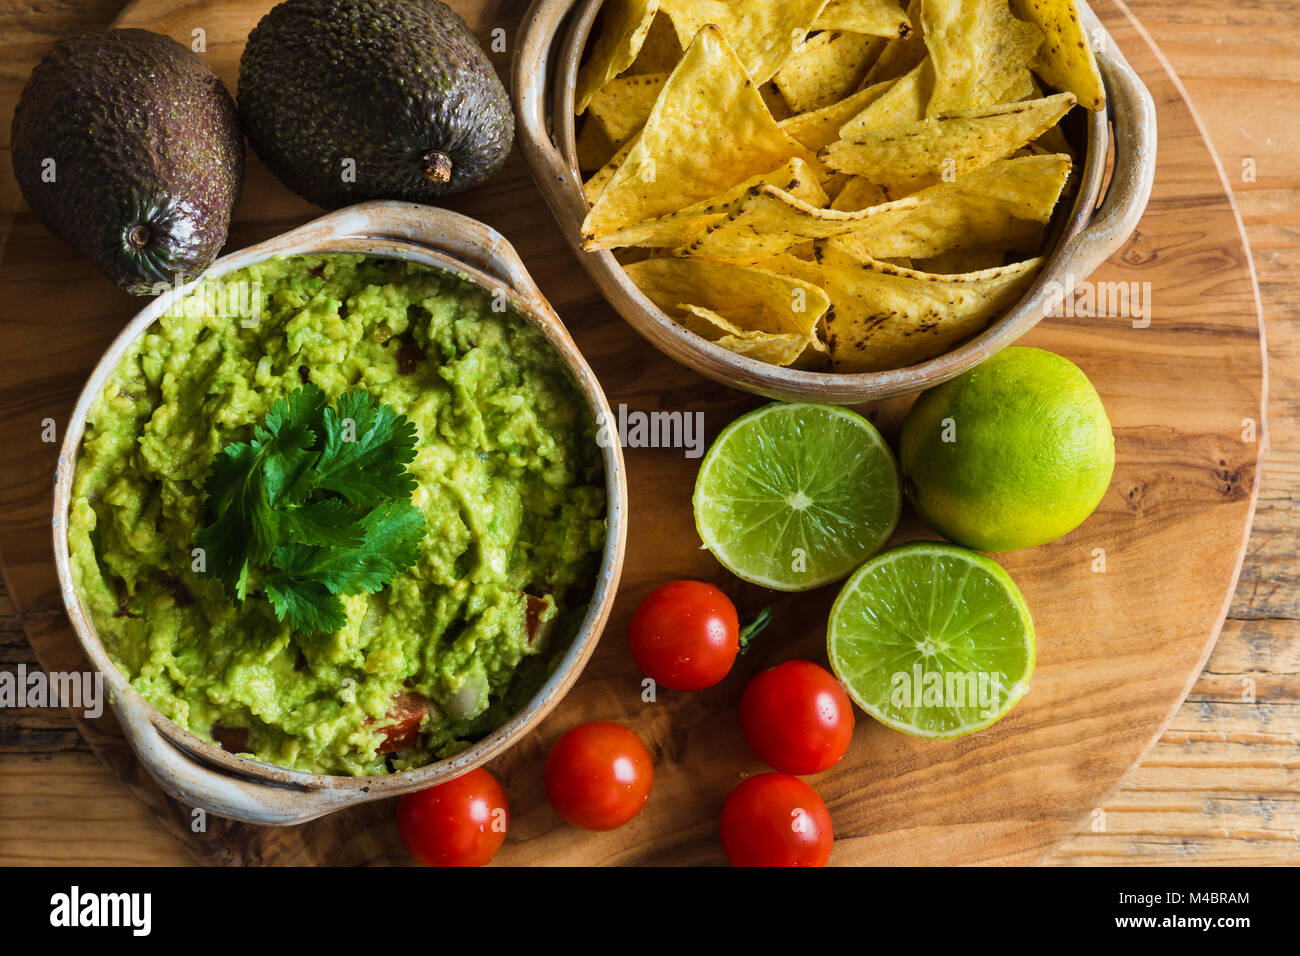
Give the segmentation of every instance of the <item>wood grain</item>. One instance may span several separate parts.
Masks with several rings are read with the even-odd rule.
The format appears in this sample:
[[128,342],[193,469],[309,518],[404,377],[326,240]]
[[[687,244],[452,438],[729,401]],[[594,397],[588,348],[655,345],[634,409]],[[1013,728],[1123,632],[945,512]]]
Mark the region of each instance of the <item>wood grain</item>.
[[[1180,230],[1172,247],[1156,239],[1160,232],[1146,230],[1128,249],[1117,268],[1145,274],[1176,262],[1196,264],[1200,279],[1157,300],[1178,313],[1177,319],[1142,342],[1130,339],[1134,354],[1123,359],[1113,375],[1121,380],[1117,389],[1102,388],[1121,434],[1121,464],[1134,470],[1118,476],[1095,530],[1100,538],[1130,535],[1135,527],[1157,539],[1160,548],[1187,547],[1180,564],[1154,568],[1123,567],[1129,587],[1155,589],[1181,577],[1180,568],[1188,566],[1193,577],[1236,544],[1221,535],[1188,544],[1173,533],[1184,510],[1197,501],[1213,500],[1218,508],[1241,508],[1248,499],[1253,476],[1239,447],[1234,455],[1222,441],[1232,417],[1197,414],[1197,427],[1181,436],[1190,440],[1176,469],[1164,469],[1160,451],[1171,446],[1173,421],[1139,414],[1142,404],[1176,410],[1187,395],[1175,388],[1149,388],[1164,381],[1168,372],[1169,336],[1195,336],[1198,345],[1195,361],[1203,364],[1209,381],[1215,377],[1211,338],[1222,332],[1221,309],[1240,310],[1250,294],[1232,274],[1241,267],[1223,252],[1224,236],[1232,237],[1230,210],[1214,194],[1215,182],[1203,175],[1172,176],[1168,184],[1174,195],[1157,195],[1171,219],[1176,210]],[[1128,789],[1106,805],[1105,832],[1078,837],[1073,844],[1085,844],[1089,849],[1074,851],[1067,847],[1055,858],[1067,862],[1116,862],[1119,858],[1148,862],[1153,853],[1171,859],[1187,858],[1187,835],[1202,834],[1206,859],[1220,859],[1239,843],[1265,855],[1295,853],[1295,805],[1260,797],[1257,788],[1273,786],[1276,792],[1294,791],[1296,714],[1270,703],[1269,717],[1243,713],[1227,701],[1217,707],[1183,708]],[[854,856],[914,854],[919,842],[941,847],[961,843],[961,837],[941,832],[975,826],[996,833],[1002,849],[986,859],[1009,859],[1041,856],[1052,843],[1005,831],[1017,829],[1016,812],[1041,813],[1054,795],[1036,789],[1034,775],[985,767],[978,746],[963,754],[964,780],[975,796],[964,821],[953,827],[944,824],[954,816],[950,807],[921,808],[940,823],[917,830],[896,826],[895,808],[905,811],[916,800],[917,779],[933,774],[933,767],[910,766],[899,740],[875,727],[858,736],[857,748],[879,749],[880,766],[902,772],[896,787],[888,773],[858,789],[855,781],[819,780],[818,787],[841,794],[832,804],[839,820],[844,816],[841,807],[871,804],[872,825],[859,834],[851,828],[835,855],[841,863]],[[590,290],[558,243],[548,242],[545,218],[533,219],[517,211],[506,231],[519,243],[547,293],[559,305],[590,355],[599,356],[598,368],[608,385],[613,376],[612,398],[640,407],[679,407],[687,402],[709,410],[709,431],[714,432],[748,401],[667,365],[626,334]],[[632,719],[674,770],[690,759],[687,753],[737,751],[734,728],[720,726],[714,715],[729,709],[741,683],[737,680],[712,695],[641,713],[617,642],[606,642],[571,704],[578,711]],[[516,824],[513,839],[525,843],[510,848],[507,861],[527,856],[555,861],[575,858],[572,834],[559,826],[537,795],[537,772],[543,747],[566,723],[558,714],[535,740],[524,742],[498,770],[515,800]],[[202,836],[190,835],[184,815],[155,796],[149,803],[163,818],[167,829],[186,838],[184,843],[163,836],[138,846],[139,857],[163,861],[188,859],[187,851],[217,862],[294,862],[310,860],[299,848],[249,839],[240,829],[218,825]],[[624,615],[658,577],[683,573],[717,576],[717,569],[698,555],[685,554],[686,567],[678,560],[683,536],[689,538],[689,517],[676,509],[663,513],[633,512],[632,547],[663,553],[656,561],[653,553],[642,561],[620,604]],[[16,861],[39,861],[43,845],[54,831],[62,847],[85,845],[85,857],[73,850],[61,859],[92,859],[103,844],[105,823],[71,823],[67,812],[34,814],[17,799],[6,800],[0,812],[0,853]],[[56,719],[46,715],[13,735],[5,729],[5,792],[40,794],[48,802],[64,792],[71,801],[97,794],[95,789],[76,789],[72,770],[59,777],[60,785],[51,788],[41,767],[28,766],[27,756],[62,753],[54,743],[59,734],[80,760],[85,751]],[[1281,652],[1290,633],[1284,620],[1263,622],[1278,629],[1227,628],[1220,650],[1236,641],[1239,647],[1229,664],[1255,676],[1259,701],[1288,686],[1287,675],[1296,673],[1295,661]],[[1011,568],[1022,582],[1041,622],[1078,616],[1079,607],[1059,593],[1049,593],[1052,579],[1078,575],[1078,552],[1090,542],[1071,539],[1068,546],[1054,546]],[[400,861],[403,856],[393,841],[386,811],[374,817],[335,824],[328,837],[339,853],[333,858],[351,861]],[[23,266],[29,272],[38,270],[42,262],[57,265],[59,278],[70,275],[84,283],[75,294],[111,298],[88,267],[77,268],[58,244],[29,229],[25,234]],[[693,466],[656,452],[632,453],[634,501],[670,481],[688,488]],[[1095,732],[1098,688],[1087,686],[1044,721],[1059,737],[1059,747],[1069,749],[1076,734]],[[685,788],[682,774],[657,792],[657,800],[694,805],[690,818],[710,820],[717,807],[702,804],[718,800],[730,774],[749,768],[733,765],[720,768],[706,787]],[[1091,374],[1098,375],[1083,357],[1099,334],[1087,323],[1058,323],[1029,340],[1074,355]],[[1162,610],[1213,620],[1221,595],[1200,595],[1200,603],[1190,610],[1161,607],[1159,602],[1130,614],[1129,625],[1152,637],[1169,630]],[[294,208],[278,191],[272,214],[246,225],[231,242],[237,246],[272,233],[310,212],[308,207]],[[1022,788],[1031,794],[1009,809],[1008,823],[999,828],[992,821],[975,819],[983,793],[998,788]],[[630,828],[617,845],[605,851],[605,859],[662,859],[661,842]],[[674,860],[716,860],[716,849],[709,825],[684,828]],[[124,774],[134,790],[149,796],[150,788],[131,773],[134,764],[108,731],[92,738],[118,774]],[[1107,663],[1107,647],[1090,647],[1085,634],[1067,636],[1056,650],[1122,674],[1129,662]],[[48,666],[59,645],[57,612],[42,616],[40,607],[26,620]],[[29,398],[70,404],[79,383],[74,376],[64,393],[24,396],[6,410],[6,418],[37,413]],[[120,810],[123,840],[148,841],[147,817],[134,806]],[[1138,668],[1120,678],[1126,699],[1146,692],[1162,681]],[[504,193],[522,203],[536,203],[526,179],[513,174],[506,177]],[[1222,766],[1234,766],[1233,759],[1241,761],[1242,797],[1234,802],[1229,794],[1238,792],[1220,781]],[[801,620],[804,610],[826,600],[816,596],[782,606],[786,620]],[[56,360],[75,364],[75,355],[50,347],[46,330],[33,326],[27,332],[44,340],[43,356],[53,352]],[[1197,133],[1186,125],[1173,141],[1183,152],[1200,148]],[[805,635],[804,639],[772,656],[791,656],[795,650],[816,655],[816,635]],[[1114,737],[1116,748],[1140,751],[1143,734],[1131,732]],[[276,190],[264,171],[253,170],[247,196],[259,189]],[[131,302],[102,317],[107,331],[131,313]],[[1152,720],[1153,707],[1140,700],[1127,709],[1139,722]],[[28,818],[58,821],[38,835],[24,835]],[[49,750],[21,745],[9,751],[11,735],[34,743],[43,733]],[[1162,118],[1178,110],[1177,91],[1162,95]],[[1048,821],[1063,835],[1088,808],[1076,809],[1073,818]],[[71,374],[61,363],[57,375],[48,370],[38,387],[56,384]],[[1085,774],[1105,776],[1109,768],[1092,761],[1075,767]],[[47,484],[32,501],[19,494],[17,501],[38,513]],[[885,426],[896,420],[901,408],[896,405],[881,410]],[[1131,609],[1104,605],[1093,608],[1119,618]],[[1208,696],[1232,698],[1219,682],[1209,686]],[[1259,650],[1274,641],[1279,653],[1268,655],[1269,671]],[[1034,736],[1044,733],[1036,720],[1018,711],[1013,720],[1031,719]],[[14,552],[6,535],[1,541],[7,567]],[[10,109],[17,87],[6,82],[5,102]],[[6,181],[6,198],[18,206],[10,181]],[[1157,776],[1143,787],[1141,775],[1149,770]],[[11,68],[19,82],[29,66]],[[736,591],[743,600],[755,601],[759,595]],[[1209,182],[1208,192],[1198,194],[1193,187]],[[621,620],[615,619],[610,633],[621,633]],[[1215,821],[1196,830],[1200,816]],[[1223,668],[1222,677],[1230,682],[1235,672]],[[1001,745],[1015,744],[1015,738],[998,737]],[[1207,677],[1203,676],[1195,689],[1202,694]],[[1070,851],[1081,855],[1078,860],[1063,859]],[[9,572],[21,578],[21,562]],[[1045,690],[1037,681],[1032,699]],[[114,859],[112,850],[101,850],[104,859]],[[1026,583],[1031,580],[1043,582],[1036,590]],[[15,581],[15,592],[22,596],[22,582]],[[62,731],[44,727],[47,722],[60,725]],[[1208,153],[1202,162],[1188,165],[1208,167]],[[1244,747],[1254,756],[1237,756]],[[1106,335],[1128,333],[1107,328]],[[746,662],[750,670],[764,661]],[[1158,471],[1166,481],[1150,479]],[[189,30],[168,31],[185,37]],[[1197,669],[1192,659],[1187,677]],[[1160,757],[1165,747],[1177,751]],[[1241,372],[1229,364],[1228,374]],[[1164,257],[1159,268],[1151,262]],[[1124,408],[1136,413],[1126,418]]]

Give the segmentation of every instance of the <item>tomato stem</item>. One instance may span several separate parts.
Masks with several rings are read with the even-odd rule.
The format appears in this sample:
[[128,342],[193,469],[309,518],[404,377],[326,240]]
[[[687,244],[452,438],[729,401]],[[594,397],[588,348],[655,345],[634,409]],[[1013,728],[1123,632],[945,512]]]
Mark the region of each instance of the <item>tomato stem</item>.
[[773,618],[773,605],[769,604],[757,613],[754,618],[739,631],[738,638],[739,650],[741,654],[746,653],[752,640],[760,634],[771,622]]

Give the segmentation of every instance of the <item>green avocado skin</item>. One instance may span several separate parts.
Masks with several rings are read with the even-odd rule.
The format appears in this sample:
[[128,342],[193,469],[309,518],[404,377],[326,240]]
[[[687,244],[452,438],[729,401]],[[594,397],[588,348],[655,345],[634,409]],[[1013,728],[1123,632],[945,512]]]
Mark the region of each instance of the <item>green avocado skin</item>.
[[[252,31],[241,59],[237,95],[245,130],[256,153],[287,187],[310,201],[328,209],[379,197],[427,203],[479,184],[499,170],[513,145],[514,118],[506,91],[463,19],[437,0],[287,0],[273,8]],[[451,160],[449,179],[434,182],[425,173],[425,155],[438,150]]]
[[192,278],[208,267],[226,241],[231,215],[242,186],[244,145],[234,101],[215,73],[199,56],[174,39],[137,28],[88,33],[62,41],[34,70],[15,109],[11,134],[13,170],[21,191],[43,225],[91,258],[116,284],[135,295],[156,294],[163,286]]

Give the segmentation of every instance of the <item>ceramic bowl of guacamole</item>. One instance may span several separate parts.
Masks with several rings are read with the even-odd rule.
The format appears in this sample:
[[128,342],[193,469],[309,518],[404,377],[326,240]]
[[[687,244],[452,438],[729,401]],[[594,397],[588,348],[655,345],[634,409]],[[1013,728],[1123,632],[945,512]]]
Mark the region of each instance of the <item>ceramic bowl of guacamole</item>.
[[577,679],[609,615],[626,545],[626,493],[621,449],[596,438],[610,408],[595,377],[509,244],[489,227],[448,211],[393,201],[349,207],[217,262],[200,280],[161,293],[109,346],[78,401],[61,453],[52,521],[62,594],[83,648],[110,685],[116,713],[137,755],[169,794],[218,815],[260,824],[295,824],[356,803],[419,789],[452,778],[496,756],[540,722]]

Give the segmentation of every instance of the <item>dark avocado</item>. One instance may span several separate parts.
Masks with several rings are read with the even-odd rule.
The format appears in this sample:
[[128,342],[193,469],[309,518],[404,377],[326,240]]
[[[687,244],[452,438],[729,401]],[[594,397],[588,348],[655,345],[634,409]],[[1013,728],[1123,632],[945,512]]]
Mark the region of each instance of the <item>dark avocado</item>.
[[431,0],[288,0],[274,7],[252,31],[241,59],[237,96],[249,143],[274,174],[294,192],[327,209],[378,197],[426,203],[481,183],[501,167],[513,143],[514,121],[508,96],[495,71],[463,20],[445,4]]
[[155,285],[192,277],[211,264],[226,240],[232,211],[242,185],[244,146],[234,102],[216,74],[199,57],[174,39],[137,28],[84,34],[61,42],[32,72],[15,110],[11,137],[13,166],[21,191],[43,225],[90,257],[120,287],[136,295],[156,292]]

